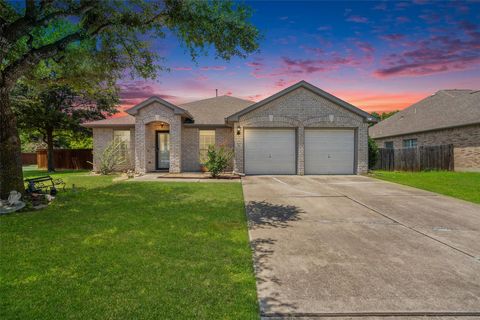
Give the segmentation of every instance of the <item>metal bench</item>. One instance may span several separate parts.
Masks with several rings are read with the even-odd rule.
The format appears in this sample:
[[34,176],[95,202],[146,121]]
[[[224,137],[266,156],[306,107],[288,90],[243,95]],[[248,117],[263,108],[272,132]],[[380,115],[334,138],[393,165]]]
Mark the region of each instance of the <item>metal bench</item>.
[[57,187],[61,187],[64,192],[66,184],[63,180],[58,178],[54,179],[50,176],[42,176],[34,178],[25,179],[27,186],[26,190],[27,194],[38,193],[44,193],[44,194],[48,193],[53,196],[57,194]]

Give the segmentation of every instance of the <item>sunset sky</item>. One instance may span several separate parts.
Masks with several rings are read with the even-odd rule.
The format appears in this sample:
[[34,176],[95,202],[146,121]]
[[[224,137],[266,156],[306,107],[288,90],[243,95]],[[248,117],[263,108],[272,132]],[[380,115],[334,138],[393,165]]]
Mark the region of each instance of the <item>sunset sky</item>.
[[215,88],[222,94],[258,101],[300,80],[305,80],[369,112],[401,109],[441,89],[456,88],[480,89],[480,2],[431,2],[425,1],[403,2],[297,2],[281,1],[277,2],[258,1],[246,3],[254,9],[252,23],[260,29],[264,36],[260,44],[260,51],[244,59],[236,58],[229,62],[214,59],[212,54],[198,59],[197,63],[192,62],[190,56],[173,36],[154,42],[153,48],[166,58],[165,65],[172,71],[160,73],[157,80],[125,80],[120,83],[123,108],[131,106],[153,95],[158,95],[171,102],[177,104],[215,96]]

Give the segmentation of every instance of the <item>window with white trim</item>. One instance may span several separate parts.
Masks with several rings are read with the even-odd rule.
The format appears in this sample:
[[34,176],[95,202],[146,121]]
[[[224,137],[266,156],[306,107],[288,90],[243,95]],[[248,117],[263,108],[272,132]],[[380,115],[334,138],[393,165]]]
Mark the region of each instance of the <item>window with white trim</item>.
[[403,141],[403,147],[406,148],[416,148],[417,146],[417,139],[406,139],[404,140]]
[[120,156],[120,159],[124,161],[128,161],[129,159],[130,136],[130,130],[114,130],[113,133],[113,139],[115,144],[119,143],[118,144],[118,152]]
[[199,133],[199,155],[200,163],[204,164],[207,160],[207,155],[208,149],[211,145],[215,146],[215,130],[200,130]]
[[393,141],[388,141],[384,142],[384,148],[388,149],[392,149],[394,148],[394,144]]

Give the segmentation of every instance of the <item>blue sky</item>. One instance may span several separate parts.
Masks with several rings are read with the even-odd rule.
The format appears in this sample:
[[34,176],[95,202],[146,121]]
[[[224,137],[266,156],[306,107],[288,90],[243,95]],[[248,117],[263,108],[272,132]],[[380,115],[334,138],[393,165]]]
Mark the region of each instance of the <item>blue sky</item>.
[[300,80],[305,80],[367,111],[383,111],[403,108],[441,89],[450,88],[480,89],[480,1],[413,1],[333,1],[251,1],[245,2],[255,10],[251,22],[260,29],[264,37],[261,41],[259,52],[251,55],[245,59],[235,58],[228,62],[214,59],[212,50],[207,56],[199,57],[197,63],[192,62],[190,56],[173,36],[154,41],[153,48],[166,58],[165,64],[172,71],[159,74],[158,79],[153,81],[145,81],[141,79],[125,80],[121,83],[123,104],[128,107],[154,94],[159,95],[174,103],[181,103],[214,96],[216,88],[221,93],[258,101]]

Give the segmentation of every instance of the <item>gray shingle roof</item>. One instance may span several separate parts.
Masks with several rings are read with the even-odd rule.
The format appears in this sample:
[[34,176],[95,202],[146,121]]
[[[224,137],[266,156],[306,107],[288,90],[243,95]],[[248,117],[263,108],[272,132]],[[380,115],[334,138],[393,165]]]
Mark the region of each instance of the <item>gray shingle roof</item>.
[[387,119],[380,122],[369,129],[369,133],[372,138],[377,138],[386,137],[439,129],[480,123],[480,90],[461,90],[454,89],[450,90],[441,90],[433,95],[422,100],[399,112]]
[[[181,109],[185,110],[193,117],[195,125],[225,125],[225,118],[253,104],[253,101],[245,100],[239,98],[228,96],[221,96],[212,98],[196,101],[180,105]],[[82,125],[89,128],[98,127],[118,127],[135,126],[135,118],[131,114],[126,116],[106,119],[92,122],[85,123]],[[129,111],[133,109],[132,107]]]
[[135,125],[135,117],[134,117],[130,115],[125,116],[112,118],[96,121],[83,123],[82,125],[85,127],[89,128],[106,127],[131,127]]
[[202,125],[225,125],[225,118],[255,103],[254,102],[230,96],[224,96],[226,95],[192,102],[180,105],[180,107],[188,111],[193,116],[195,124]]

